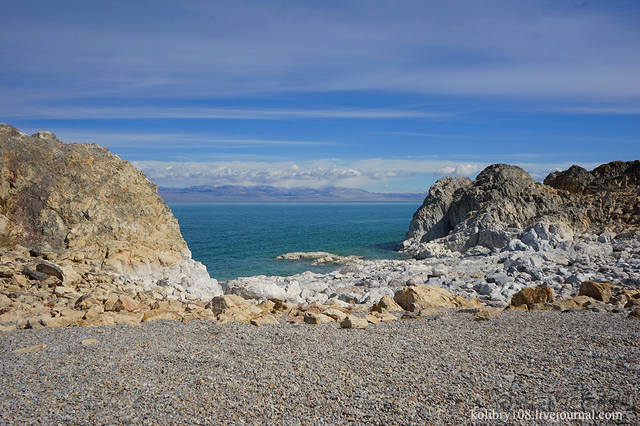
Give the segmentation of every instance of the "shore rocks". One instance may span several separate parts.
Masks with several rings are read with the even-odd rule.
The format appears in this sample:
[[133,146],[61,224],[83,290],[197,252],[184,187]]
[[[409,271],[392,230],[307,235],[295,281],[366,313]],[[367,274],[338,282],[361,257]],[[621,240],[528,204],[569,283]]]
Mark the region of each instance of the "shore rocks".
[[538,183],[519,167],[503,164],[491,165],[481,172],[473,182],[465,178],[442,178],[433,185],[421,207],[415,213],[403,244],[403,250],[417,258],[437,256],[453,251],[464,252],[478,246],[489,248],[516,250],[543,250],[563,241],[571,240],[573,233],[619,231],[640,226],[639,161],[605,163],[590,172],[575,166],[564,172],[553,173],[546,178],[544,183]]
[[30,137],[9,126],[2,124],[0,130],[0,233],[3,247],[16,251],[16,257],[29,257],[37,262],[23,266],[23,271],[30,279],[43,280],[50,276],[66,284],[72,284],[80,280],[87,280],[87,273],[107,274],[122,281],[138,281],[143,283],[151,290],[159,284],[184,294],[185,298],[205,300],[223,292],[217,282],[211,278],[203,265],[191,259],[191,254],[180,233],[178,223],[168,207],[158,195],[156,186],[130,164],[98,145],[61,143],[52,132],[39,132]]

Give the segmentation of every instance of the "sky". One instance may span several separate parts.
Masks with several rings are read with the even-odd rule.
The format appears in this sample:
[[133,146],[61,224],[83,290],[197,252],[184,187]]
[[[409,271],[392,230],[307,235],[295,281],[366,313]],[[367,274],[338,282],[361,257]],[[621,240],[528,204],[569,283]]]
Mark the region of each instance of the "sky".
[[271,185],[281,187],[309,187],[344,186],[382,192],[424,192],[439,176],[474,176],[490,163],[518,164],[539,180],[551,171],[577,164],[590,169],[607,161],[640,159],[640,2],[634,0],[440,1],[301,0],[163,1],[4,1],[0,18],[0,120],[28,133],[50,129],[63,141],[99,143],[138,167],[160,186],[181,187],[196,185]]

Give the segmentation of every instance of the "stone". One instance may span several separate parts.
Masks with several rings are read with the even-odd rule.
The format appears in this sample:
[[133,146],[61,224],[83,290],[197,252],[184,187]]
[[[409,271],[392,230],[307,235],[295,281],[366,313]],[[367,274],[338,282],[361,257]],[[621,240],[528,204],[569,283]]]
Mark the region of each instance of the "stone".
[[63,271],[59,266],[55,264],[50,262],[41,261],[37,263],[36,268],[37,271],[48,275],[57,277],[60,281],[64,282],[64,275]]
[[396,292],[394,296],[394,301],[405,310],[412,312],[417,311],[423,308],[433,307],[456,308],[467,308],[477,306],[477,303],[463,297],[455,295],[445,289],[431,286],[419,285],[421,286],[408,286]]
[[333,318],[327,315],[325,315],[321,313],[317,313],[307,312],[304,316],[304,322],[308,324],[322,324],[335,322]]
[[132,299],[126,296],[119,296],[113,307],[113,311],[117,312],[121,311],[136,312],[140,310],[137,303]]
[[76,309],[88,309],[94,305],[102,305],[102,301],[95,296],[91,293],[87,293],[78,298],[75,302],[74,305]]
[[501,310],[495,309],[482,309],[475,313],[475,314],[473,318],[474,321],[487,321],[499,315],[500,311]]
[[387,311],[392,312],[397,311],[401,311],[404,309],[399,305],[398,305],[392,297],[388,296],[383,296],[380,300],[371,307],[370,311],[381,312]]
[[367,319],[363,318],[353,315],[348,315],[345,319],[340,322],[340,327],[348,329],[357,328],[362,329],[367,327],[369,323]]
[[373,324],[377,324],[382,321],[381,318],[375,315],[371,314],[367,314],[365,317],[365,318],[369,323]]
[[94,338],[89,338],[91,339],[86,339],[81,341],[81,345],[86,346],[93,345],[99,343],[99,340]]
[[218,314],[224,311],[224,310],[240,306],[245,306],[247,303],[243,297],[235,295],[225,295],[223,296],[217,296],[212,299],[206,306],[207,309],[211,309],[214,314]]
[[160,320],[170,320],[177,321],[182,320],[182,315],[176,312],[171,310],[159,309],[155,309],[144,313],[144,314],[141,320],[143,322],[148,322]]
[[35,345],[15,350],[14,352],[19,354],[23,354],[35,352],[39,351],[47,347],[46,346],[45,344],[37,344],[39,345]]
[[96,318],[102,315],[105,311],[103,307],[103,306],[96,304],[89,307],[89,308],[84,314],[83,318],[86,319],[91,319]]
[[138,313],[121,311],[117,313],[111,313],[108,315],[112,318],[114,323],[120,325],[139,325],[144,315],[143,313],[137,312]]
[[580,287],[579,295],[591,297],[596,300],[604,302],[608,302],[612,295],[611,283],[605,282],[583,281]]
[[279,324],[278,319],[274,316],[269,314],[265,314],[257,317],[251,320],[250,323],[255,326],[261,326],[269,324]]
[[549,287],[545,285],[542,285],[537,287],[526,287],[521,290],[512,297],[510,304],[513,306],[526,305],[528,306],[535,303],[553,302],[555,299],[554,291]]
[[24,266],[22,272],[23,274],[31,279],[35,280],[42,281],[50,277],[48,276],[50,275],[35,270],[27,266]]
[[321,313],[325,315],[331,317],[334,321],[341,322],[347,315],[346,313],[338,309],[334,308],[328,308]]

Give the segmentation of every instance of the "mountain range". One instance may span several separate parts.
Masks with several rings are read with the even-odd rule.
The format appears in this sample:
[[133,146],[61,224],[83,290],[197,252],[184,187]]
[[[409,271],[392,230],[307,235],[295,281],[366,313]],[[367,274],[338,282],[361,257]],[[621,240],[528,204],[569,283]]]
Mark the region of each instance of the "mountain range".
[[175,188],[159,187],[159,194],[167,202],[260,202],[281,202],[285,201],[308,202],[411,202],[422,203],[426,193],[379,193],[358,189],[339,187],[330,187],[321,189],[309,188],[279,188],[271,186],[246,186],[227,185],[223,186],[196,186],[185,188]]

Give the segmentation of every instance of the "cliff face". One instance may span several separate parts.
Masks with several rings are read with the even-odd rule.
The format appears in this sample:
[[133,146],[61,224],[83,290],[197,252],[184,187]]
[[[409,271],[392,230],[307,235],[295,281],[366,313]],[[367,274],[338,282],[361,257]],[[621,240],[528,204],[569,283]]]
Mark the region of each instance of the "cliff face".
[[90,268],[144,282],[152,286],[159,280],[184,287],[194,296],[207,297],[220,293],[220,288],[215,280],[210,279],[203,265],[191,260],[191,254],[181,235],[177,221],[168,207],[158,195],[156,186],[129,163],[97,145],[61,143],[51,132],[41,132],[28,136],[7,125],[0,125],[0,246],[10,248],[20,246],[81,268]]
[[518,239],[525,244],[539,245],[541,240],[555,242],[570,239],[575,232],[586,232],[623,231],[640,225],[640,161],[628,162],[616,162],[602,165],[590,172],[575,165],[568,170],[550,174],[543,183],[536,182],[522,168],[503,164],[489,166],[477,176],[475,181],[465,178],[442,178],[434,184],[423,204],[415,213],[404,243],[404,250],[419,257],[435,255],[441,250],[464,251],[479,246],[491,249],[520,244],[511,240]]

